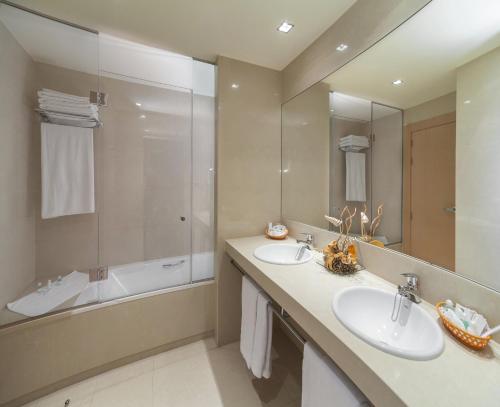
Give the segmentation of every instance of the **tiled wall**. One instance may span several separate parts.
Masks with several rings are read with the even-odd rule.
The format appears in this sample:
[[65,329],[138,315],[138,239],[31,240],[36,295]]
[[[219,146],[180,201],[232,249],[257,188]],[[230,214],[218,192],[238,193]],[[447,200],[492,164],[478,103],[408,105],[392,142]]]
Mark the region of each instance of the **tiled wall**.
[[498,203],[500,199],[499,177],[500,165],[498,152],[500,148],[500,84],[499,77],[500,47],[459,68],[457,72],[456,194],[456,231],[455,266],[457,271],[494,287],[500,290],[500,274],[498,268],[498,258],[500,235],[498,212]]
[[280,192],[281,179],[280,175],[281,127],[281,77],[280,72],[223,57],[218,60],[217,171],[217,243],[216,262],[217,284],[217,339],[219,344],[228,343],[239,339],[241,277],[231,267],[228,257],[224,252],[224,241],[229,238],[240,237],[262,233],[267,223],[280,221]]
[[283,216],[319,226],[329,227],[323,215],[328,213],[329,197],[330,135],[329,126],[329,89],[327,84],[318,83],[282,107],[282,159],[283,163],[282,184],[282,206]]
[[34,169],[37,156],[33,134],[35,123],[34,103],[32,97],[35,88],[34,77],[35,68],[33,62],[1,22],[0,24],[0,163],[0,227],[2,234],[0,241],[0,308],[17,297],[35,277],[35,209],[34,205],[35,185]]

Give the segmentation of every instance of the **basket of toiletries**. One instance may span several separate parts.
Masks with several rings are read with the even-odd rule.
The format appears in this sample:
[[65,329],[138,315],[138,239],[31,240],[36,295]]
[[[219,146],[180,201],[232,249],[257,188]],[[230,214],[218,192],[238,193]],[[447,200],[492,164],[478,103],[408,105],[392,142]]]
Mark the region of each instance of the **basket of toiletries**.
[[288,234],[288,230],[285,226],[280,224],[274,225],[271,223],[269,223],[265,230],[265,233],[268,238],[275,240],[283,240],[287,238]]
[[484,349],[487,345],[491,338],[491,334],[497,331],[498,328],[490,329],[486,320],[482,315],[471,309],[458,304],[454,304],[450,299],[444,302],[440,302],[436,304],[437,311],[443,324],[454,337],[467,346],[473,349],[478,350]]

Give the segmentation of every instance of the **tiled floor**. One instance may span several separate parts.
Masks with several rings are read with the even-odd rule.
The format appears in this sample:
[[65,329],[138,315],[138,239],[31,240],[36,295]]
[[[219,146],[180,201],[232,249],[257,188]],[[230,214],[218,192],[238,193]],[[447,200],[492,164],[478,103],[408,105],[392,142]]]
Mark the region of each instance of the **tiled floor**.
[[273,373],[270,379],[256,380],[247,370],[239,351],[239,342],[217,348],[213,339],[204,340],[151,357],[113,370],[63,389],[27,405],[24,407],[63,407],[66,400],[71,399],[69,407],[182,407],[199,406],[252,407],[256,406],[277,407],[285,407],[300,406],[300,396],[301,392],[300,377],[301,354],[283,334],[277,331],[273,339]]

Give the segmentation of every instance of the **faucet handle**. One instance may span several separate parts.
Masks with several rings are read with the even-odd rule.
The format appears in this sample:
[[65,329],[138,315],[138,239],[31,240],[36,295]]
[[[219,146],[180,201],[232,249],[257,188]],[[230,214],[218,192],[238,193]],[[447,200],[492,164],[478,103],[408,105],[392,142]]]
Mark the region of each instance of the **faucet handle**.
[[303,240],[297,239],[297,242],[300,243],[300,242],[305,243],[309,245],[310,245],[313,243],[314,239],[313,235],[311,233],[301,232],[300,235],[304,235],[305,237],[305,239]]
[[401,275],[405,277],[407,281],[407,284],[411,286],[416,288],[418,285],[418,275],[414,273],[402,273]]

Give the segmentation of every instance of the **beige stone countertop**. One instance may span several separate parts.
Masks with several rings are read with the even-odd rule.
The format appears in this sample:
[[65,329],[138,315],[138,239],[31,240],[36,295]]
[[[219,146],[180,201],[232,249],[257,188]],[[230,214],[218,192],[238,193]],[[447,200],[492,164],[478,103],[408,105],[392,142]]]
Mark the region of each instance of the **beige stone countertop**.
[[[388,354],[369,345],[346,329],[336,317],[332,309],[332,301],[336,293],[346,287],[360,285],[396,290],[394,285],[365,270],[350,276],[340,276],[332,274],[313,260],[305,264],[288,266],[268,264],[255,258],[252,253],[259,246],[274,242],[262,236],[226,240],[226,252],[300,325],[311,339],[318,345],[336,362],[375,405],[384,407],[405,405],[412,406],[500,406],[500,356],[495,343],[480,353],[470,350],[459,343],[443,328],[445,347],[443,353],[435,359],[427,361],[414,361]],[[438,315],[431,304],[422,301],[421,306],[437,319]]]

